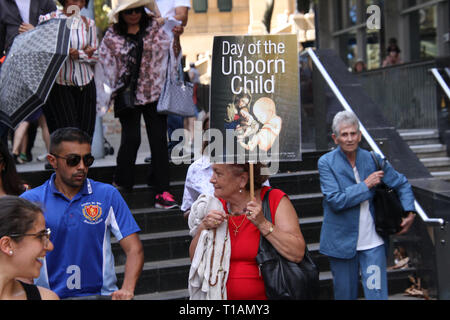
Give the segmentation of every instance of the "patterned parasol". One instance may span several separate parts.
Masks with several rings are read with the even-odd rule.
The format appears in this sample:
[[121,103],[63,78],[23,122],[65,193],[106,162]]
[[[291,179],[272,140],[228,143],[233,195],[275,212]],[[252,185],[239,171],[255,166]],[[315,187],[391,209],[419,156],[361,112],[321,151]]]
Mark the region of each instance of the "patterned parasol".
[[70,40],[70,27],[66,19],[52,19],[39,25],[34,29],[21,34],[16,37],[0,70],[0,121],[14,128],[23,120],[44,104],[52,87],[57,74],[68,55]]

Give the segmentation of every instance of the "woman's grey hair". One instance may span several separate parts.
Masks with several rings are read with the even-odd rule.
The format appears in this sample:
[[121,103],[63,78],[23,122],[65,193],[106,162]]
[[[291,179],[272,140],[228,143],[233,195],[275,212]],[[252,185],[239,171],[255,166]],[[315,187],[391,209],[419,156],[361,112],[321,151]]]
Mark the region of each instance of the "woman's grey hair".
[[335,116],[332,123],[332,130],[336,137],[338,137],[340,133],[340,127],[342,124],[349,125],[354,125],[358,128],[357,129],[359,133],[359,121],[355,114],[353,112],[349,111],[339,111]]

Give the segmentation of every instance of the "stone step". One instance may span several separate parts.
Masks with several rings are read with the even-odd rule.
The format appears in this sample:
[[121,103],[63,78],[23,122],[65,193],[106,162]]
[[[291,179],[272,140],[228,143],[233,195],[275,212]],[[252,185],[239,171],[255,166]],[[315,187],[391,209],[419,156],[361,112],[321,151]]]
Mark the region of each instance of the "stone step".
[[450,171],[433,171],[435,172],[431,172],[431,175],[436,178],[438,178],[442,180],[450,181]]
[[[161,232],[145,233],[146,231],[140,233],[139,236],[144,248],[144,256],[145,262],[162,260],[183,258],[188,256],[189,248],[192,238],[189,234],[187,223],[182,229],[173,231]],[[321,224],[322,226],[323,217],[319,216],[318,217],[300,218],[299,221],[304,238],[307,243],[319,242]],[[117,240],[113,238],[111,242],[116,265],[124,264],[127,259]]]
[[397,130],[399,134],[405,142],[406,141],[409,145],[434,144],[439,144],[439,135],[438,130],[434,129],[414,129],[412,130]]
[[174,290],[161,292],[157,292],[146,294],[136,295],[133,300],[188,300],[189,298],[189,290],[187,289],[180,289],[178,290]]
[[427,158],[446,157],[447,157],[447,150],[445,145],[441,144],[430,144],[426,145],[414,145],[410,146],[411,150],[416,154],[419,159]]
[[[175,231],[155,233],[139,234],[139,237],[142,243],[144,252],[144,262],[153,262],[163,260],[185,258],[189,256],[189,248],[192,238],[189,234],[189,230],[178,230],[180,231]],[[126,256],[115,238],[112,242],[112,249],[115,260],[115,264],[118,265],[124,264],[126,260]]]
[[[132,214],[140,227],[142,233],[161,232],[174,231],[188,228],[187,220],[183,217],[183,213],[178,209],[169,209],[169,210],[157,208],[141,208],[137,209],[131,209]],[[296,211],[299,218],[315,218],[323,215],[322,204],[323,195],[320,193],[308,193],[310,194],[296,195],[288,195]]]
[[420,159],[420,160],[431,172],[438,171],[450,171],[450,157],[438,157],[434,158],[428,158]]
[[[302,161],[288,161],[279,163],[279,173],[284,173],[308,171],[317,169],[317,159],[325,152],[306,152],[302,154]],[[17,169],[22,179],[27,183],[33,187],[40,185],[48,179],[54,171],[52,170],[44,170],[44,164],[41,163],[38,170],[35,166],[17,166]],[[108,183],[112,183],[114,174],[115,166],[111,165],[106,165],[102,162],[96,164],[95,161],[93,165],[89,170],[88,177],[97,181]],[[170,181],[185,181],[186,173],[190,163],[184,163],[177,165],[171,162],[169,171]],[[143,184],[147,185],[150,165],[146,163],[137,163],[134,171],[135,185]]]
[[[318,172],[317,170],[312,170],[308,171],[287,173],[282,173],[274,175],[269,178],[269,182],[272,187],[280,189],[289,194],[316,193],[320,192],[320,182]],[[121,194],[128,205],[132,209],[153,207],[155,195],[153,189],[145,184],[134,185],[134,188],[130,191],[120,189]],[[178,204],[181,205],[184,191],[184,181],[176,181],[170,183],[170,190]]]
[[171,209],[149,208],[141,208],[139,209],[131,209],[133,216],[141,229],[141,233],[154,233],[174,231],[182,230],[188,228],[187,220],[183,217],[183,213],[178,209]]
[[[145,263],[140,277],[135,288],[135,295],[140,295],[158,292],[163,292],[175,290],[186,289],[188,286],[188,280],[190,264],[190,258],[181,258],[179,259],[165,260]],[[116,273],[118,281],[117,285],[120,288],[123,281],[125,266],[121,265],[116,267]]]
[[[135,292],[136,295],[135,300],[149,300],[188,299],[188,277],[190,265],[190,260],[188,259],[180,259],[150,263],[145,263],[143,271],[137,285]],[[406,288],[410,286],[408,276],[415,273],[414,267],[400,270],[388,270],[388,281],[389,295],[397,295],[403,293]],[[320,287],[319,300],[325,300],[333,299],[333,284],[331,271],[320,271],[319,275]],[[118,280],[118,286],[120,287],[123,280],[123,275],[124,267],[119,265],[116,269]],[[363,291],[360,283],[359,288],[359,297],[363,298]]]

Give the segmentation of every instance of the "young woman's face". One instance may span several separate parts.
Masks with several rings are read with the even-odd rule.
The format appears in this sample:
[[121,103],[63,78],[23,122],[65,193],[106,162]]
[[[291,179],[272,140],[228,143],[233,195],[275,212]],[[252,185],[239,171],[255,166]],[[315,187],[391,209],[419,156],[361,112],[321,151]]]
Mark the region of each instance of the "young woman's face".
[[41,235],[35,235],[23,236],[20,241],[13,241],[12,246],[12,260],[16,268],[17,274],[16,272],[17,277],[32,278],[36,278],[39,276],[41,267],[42,267],[44,258],[47,252],[53,250],[53,245],[47,236],[43,235],[42,232],[46,229],[44,217],[42,213],[38,213],[37,217],[31,229],[25,232],[27,234],[41,234]]

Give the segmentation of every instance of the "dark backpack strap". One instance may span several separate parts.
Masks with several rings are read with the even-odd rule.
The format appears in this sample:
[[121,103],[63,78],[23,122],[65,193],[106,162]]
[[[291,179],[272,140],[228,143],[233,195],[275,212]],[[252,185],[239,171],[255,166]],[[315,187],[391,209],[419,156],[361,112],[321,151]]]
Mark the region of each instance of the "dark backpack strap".
[[42,300],[39,290],[36,285],[32,284],[25,283],[21,281],[19,281],[22,286],[23,287],[26,294],[27,300]]
[[384,171],[384,168],[387,160],[386,158],[382,158],[382,162],[381,166],[376,156],[375,155],[374,151],[370,151],[372,157],[376,165],[377,169],[377,171],[382,170]]
[[269,198],[269,194],[272,189],[273,188],[269,188],[266,192],[263,199],[262,203],[262,207],[264,215],[267,220],[272,223],[272,217],[270,207]]
[[370,151],[370,153],[376,165],[376,169],[377,171],[382,170],[380,166],[379,162],[375,155],[374,151]]

